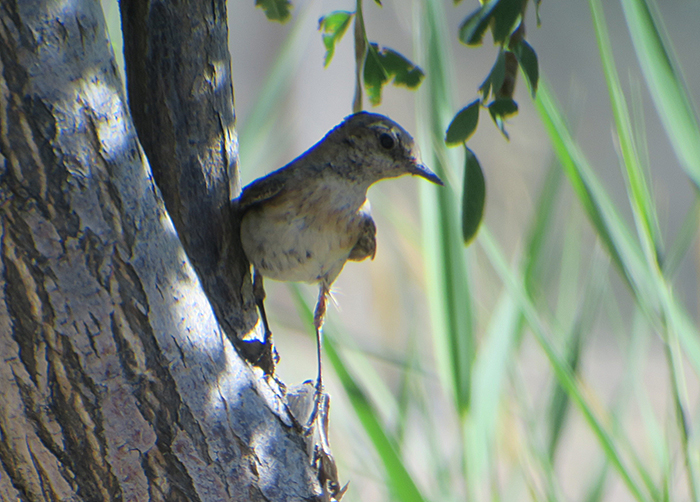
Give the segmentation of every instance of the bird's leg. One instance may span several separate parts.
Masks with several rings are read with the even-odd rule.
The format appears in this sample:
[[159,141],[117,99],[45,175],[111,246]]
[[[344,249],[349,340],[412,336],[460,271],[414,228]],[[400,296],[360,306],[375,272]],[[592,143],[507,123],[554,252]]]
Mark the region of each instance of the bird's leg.
[[266,315],[264,307],[265,292],[263,286],[263,276],[255,269],[253,284],[253,290],[254,296],[265,331],[262,343],[262,349],[259,353],[256,359],[252,363],[264,370],[265,375],[274,376],[275,365],[279,362],[279,357],[274,347],[272,340],[272,335]]
[[322,366],[322,331],[327,305],[328,296],[330,292],[328,285],[322,282],[320,286],[319,294],[314,315],[314,323],[316,335],[317,347],[317,355],[318,371],[314,399],[314,409],[309,419],[308,426],[313,425],[319,411],[321,397],[323,393]]
[[266,296],[263,285],[263,276],[255,269],[254,275],[253,290],[254,296],[263,324],[264,329],[265,331],[263,343],[267,345],[269,341],[271,334],[264,306],[264,300]]

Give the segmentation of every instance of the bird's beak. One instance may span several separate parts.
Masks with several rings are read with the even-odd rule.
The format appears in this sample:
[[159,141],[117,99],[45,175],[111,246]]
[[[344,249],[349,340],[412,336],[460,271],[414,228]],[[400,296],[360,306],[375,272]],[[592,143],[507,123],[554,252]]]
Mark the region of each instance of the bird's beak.
[[440,186],[444,186],[444,184],[440,178],[436,174],[423,164],[417,158],[410,166],[409,173],[413,175],[419,176]]

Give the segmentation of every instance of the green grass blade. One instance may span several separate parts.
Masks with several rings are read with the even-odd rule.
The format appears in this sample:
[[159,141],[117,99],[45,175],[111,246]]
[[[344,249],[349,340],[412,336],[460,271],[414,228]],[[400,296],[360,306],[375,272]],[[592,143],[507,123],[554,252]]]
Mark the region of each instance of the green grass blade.
[[541,79],[536,101],[535,102],[556,153],[579,199],[616,265],[631,288],[649,318],[662,330],[661,322],[658,317],[659,313],[665,309],[667,314],[672,316],[673,322],[686,355],[692,363],[696,373],[700,375],[700,344],[697,330],[680,305],[676,302],[664,281],[660,279],[658,266],[650,269],[638,244],[610,198],[604,189],[571,135],[545,80]]
[[666,254],[663,264],[663,270],[666,277],[672,278],[678,270],[681,263],[695,239],[698,230],[700,218],[700,198],[696,195],[694,203],[688,211],[678,232],[675,240],[669,248]]
[[523,282],[508,266],[497,244],[486,227],[481,230],[479,242],[511,295],[519,305],[538,343],[547,357],[559,383],[579,410],[599,443],[611,465],[615,468],[630,492],[637,501],[647,501],[651,500],[648,494],[641,486],[624,460],[610,432],[605,426],[586,397],[580,383],[572,373],[569,367],[550,342],[547,334],[547,330],[538,313],[522,286]]
[[616,327],[616,335],[622,352],[626,354],[626,359],[622,372],[623,378],[617,391],[617,396],[610,413],[613,423],[612,427],[614,436],[623,450],[628,453],[642,480],[651,494],[652,500],[660,500],[661,493],[650,473],[648,466],[649,462],[643,463],[641,458],[636,455],[634,446],[626,434],[626,424],[624,418],[629,407],[628,402],[634,395],[636,382],[643,379],[642,372],[646,361],[640,358],[643,354],[640,347],[642,340],[639,332],[646,327],[647,321],[640,308],[636,308],[630,325]]
[[528,234],[527,245],[527,251],[525,257],[524,276],[526,288],[531,297],[536,298],[544,288],[541,284],[543,274],[551,258],[547,244],[547,238],[553,228],[556,203],[562,179],[562,170],[556,163],[552,162],[545,177],[545,181],[536,204],[536,210],[531,227]]
[[[609,260],[602,258],[602,250],[597,247],[587,276],[588,278],[576,316],[566,337],[566,360],[573,373],[577,375],[585,337],[589,334],[597,317],[602,297],[604,279],[609,269]],[[570,404],[569,395],[561,385],[556,385],[550,403],[548,417],[549,428],[548,447],[549,458],[554,462],[555,455],[563,429],[564,422]],[[562,275],[566,274],[567,270],[563,269]]]
[[[663,313],[662,317],[664,322],[667,360],[670,368],[673,394],[688,476],[689,488],[692,499],[697,501],[700,475],[689,448],[689,433],[686,415],[689,411],[689,401],[685,381],[681,350],[678,339],[681,321],[675,318],[679,313],[671,294],[670,288],[660,268],[657,256],[660,245],[658,233],[653,224],[656,218],[652,203],[653,199],[646,186],[643,174],[632,136],[632,129],[624,97],[617,76],[603,10],[600,0],[589,0],[596,34],[608,86],[624,162],[630,186],[630,197],[641,242],[647,259],[650,275],[655,284],[655,290],[660,297]],[[630,18],[629,22],[638,24],[642,21],[638,18]],[[648,298],[645,303],[654,303],[654,299]],[[646,34],[651,35],[647,29]]]
[[421,213],[423,225],[424,255],[435,350],[443,385],[453,397],[455,407],[462,415],[469,408],[471,367],[474,356],[474,328],[473,309],[462,241],[457,197],[451,186],[458,186],[450,166],[458,165],[455,151],[447,151],[443,141],[445,130],[452,116],[449,86],[450,79],[448,30],[441,1],[426,0],[421,3],[420,28],[416,30],[417,38],[413,46],[425,52],[417,54],[418,63],[426,70],[426,79],[417,94],[418,106],[418,141],[421,146],[424,161],[446,181],[446,187],[436,187],[421,184]]
[[654,205],[654,199],[649,189],[644,170],[641,166],[641,162],[635,141],[629,112],[616,69],[603,10],[600,0],[589,0],[590,7],[601,59],[606,80],[618,138],[622,160],[626,171],[628,184],[628,191],[640,239],[644,253],[648,262],[657,262],[662,248],[660,233]]
[[367,396],[351,375],[344,364],[342,359],[336,351],[334,343],[329,338],[324,350],[333,366],[335,371],[345,390],[358,418],[373,444],[386,470],[387,481],[391,491],[397,500],[409,502],[421,502],[426,500],[421,493],[405,466],[396,445],[392,440],[380,421]]
[[[358,418],[374,447],[384,466],[386,473],[386,481],[393,495],[399,500],[409,502],[423,502],[427,500],[422,494],[405,466],[397,447],[390,435],[385,429],[368,396],[351,373],[337,350],[335,342],[332,336],[324,336],[324,343],[325,353],[341,383]],[[304,300],[297,285],[291,285],[291,290],[298,309],[309,329],[313,329],[313,314],[311,309]]]
[[613,261],[632,290],[647,298],[653,297],[652,288],[642,253],[629,228],[600,182],[573,138],[545,79],[541,77],[540,85],[535,103],[563,169],[567,175],[572,186],[596,230],[609,252]]
[[583,216],[573,206],[576,201],[572,201],[572,207],[570,211],[570,215],[566,221],[566,227],[564,231],[563,242],[561,248],[561,258],[556,295],[555,318],[560,326],[573,326],[579,311],[581,277],[583,266],[582,262],[584,250],[583,237],[584,226],[582,220]]
[[669,318],[669,328],[667,336],[667,342],[665,346],[667,359],[670,367],[672,388],[677,422],[680,433],[680,438],[683,451],[685,464],[687,471],[689,489],[691,500],[699,502],[700,477],[699,454],[697,448],[697,440],[690,428],[689,418],[691,413],[690,402],[683,367],[683,356],[677,334],[679,329],[673,316],[673,312],[668,312]]
[[608,476],[609,466],[609,462],[604,462],[601,466],[593,481],[590,485],[583,500],[586,502],[599,502],[603,499],[605,484]]
[[[631,333],[631,347],[629,356],[633,373],[629,377],[632,383],[632,390],[634,394],[636,406],[638,407],[640,416],[643,422],[650,449],[653,453],[651,457],[658,465],[659,470],[664,474],[669,470],[671,466],[669,450],[666,445],[667,438],[666,432],[656,416],[648,394],[648,390],[644,383],[643,375],[644,365],[648,357],[651,338],[646,327],[642,327],[642,314],[637,311],[633,318]],[[669,479],[662,479],[661,485],[667,487]]]
[[670,44],[653,2],[645,0],[620,0],[639,63],[649,88],[650,93],[676,155],[684,169],[696,186],[700,188],[700,126],[691,100],[684,84]]
[[521,319],[520,311],[509,294],[503,294],[497,304],[491,317],[491,323],[486,333],[473,367],[471,402],[470,411],[464,422],[464,449],[467,455],[468,479],[472,480],[468,488],[473,495],[471,499],[484,500],[484,493],[479,494],[480,489],[487,491],[489,485],[487,481],[491,476],[490,469],[495,463],[496,439],[499,405],[504,396],[504,389],[517,338],[520,331]]

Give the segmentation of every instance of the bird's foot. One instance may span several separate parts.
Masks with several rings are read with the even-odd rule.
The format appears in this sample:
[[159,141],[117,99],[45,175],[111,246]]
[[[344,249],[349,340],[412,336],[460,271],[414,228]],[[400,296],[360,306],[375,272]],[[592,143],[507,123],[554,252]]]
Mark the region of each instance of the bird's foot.
[[329,427],[330,395],[323,393],[323,387],[317,384],[314,403],[316,414],[313,420],[309,424],[311,431],[316,434],[317,441],[314,446],[314,464],[318,470],[318,478],[323,488],[325,500],[340,501],[347,489],[347,482],[343,487],[340,483],[336,463],[332,454],[328,436]]
[[[324,396],[323,389],[323,385],[322,381],[318,380],[316,381],[313,404],[313,408],[308,420],[304,429],[306,435],[313,433],[315,422],[324,415],[323,396]],[[328,405],[325,406],[327,412]]]

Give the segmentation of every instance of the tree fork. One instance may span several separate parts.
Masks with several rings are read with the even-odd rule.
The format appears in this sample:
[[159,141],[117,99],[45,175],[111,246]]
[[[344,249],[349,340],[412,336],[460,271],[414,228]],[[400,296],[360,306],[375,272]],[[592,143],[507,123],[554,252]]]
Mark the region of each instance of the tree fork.
[[[245,331],[255,322],[253,292],[239,258],[227,273],[240,281],[223,286],[220,298],[206,274],[222,266],[222,256],[242,256],[236,238],[226,244],[227,229],[217,229],[214,221],[199,233],[190,233],[195,203],[177,191],[165,196],[172,209],[189,261],[155,186],[129,114],[98,2],[90,1],[2,0],[0,7],[0,325],[0,500],[314,500],[320,493],[304,442],[289,425],[272,390],[249,365],[241,360],[223,335],[220,324]],[[178,173],[192,159],[212,159],[200,173],[210,191],[193,191],[209,207],[206,215],[223,220],[227,197],[236,192],[232,101],[230,112],[209,110],[220,130],[204,129],[195,147],[164,135],[164,144],[173,149],[176,185],[196,173]],[[219,88],[218,103],[227,101],[225,86],[205,66],[201,89]],[[232,310],[222,322],[220,304],[233,298]],[[225,23],[225,12],[217,2],[212,21]],[[199,254],[191,251],[200,241],[210,245]],[[152,101],[148,113],[159,113],[159,102]],[[184,14],[192,12],[186,1],[178,3]],[[163,106],[160,120],[176,109]],[[142,2],[155,10],[163,8],[158,2]],[[176,59],[170,56],[172,66],[190,64]],[[189,46],[194,53],[207,46]]]

